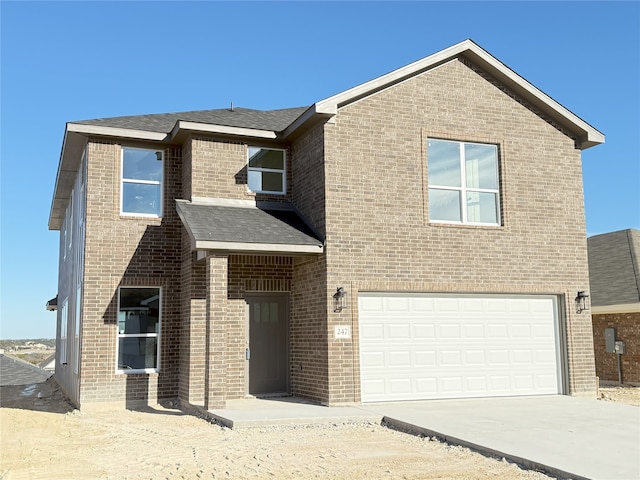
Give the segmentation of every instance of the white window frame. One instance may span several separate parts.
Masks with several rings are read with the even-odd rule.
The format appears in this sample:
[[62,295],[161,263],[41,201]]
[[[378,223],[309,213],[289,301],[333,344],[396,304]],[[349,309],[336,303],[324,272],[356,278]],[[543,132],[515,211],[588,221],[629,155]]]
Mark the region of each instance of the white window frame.
[[[123,334],[119,333],[119,325],[116,320],[116,346],[115,365],[116,373],[121,374],[159,373],[161,366],[160,348],[161,342],[162,320],[162,303],[163,298],[162,291],[162,287],[151,285],[142,285],[138,286],[122,286],[118,288],[117,311],[118,316],[120,312],[121,290],[126,289],[157,289],[159,298],[158,303],[158,327],[156,333]],[[134,369],[120,369],[119,364],[120,338],[156,338],[156,368]]]
[[[443,220],[431,218],[431,214],[429,211],[429,222],[434,223],[464,225],[493,226],[495,227],[502,226],[501,213],[500,190],[500,150],[498,144],[489,143],[462,141],[438,138],[430,138],[426,141],[433,140],[454,143],[458,144],[461,178],[461,187],[444,186],[428,183],[428,190],[433,189],[455,191],[460,192],[461,208],[461,221]],[[465,150],[463,147],[465,144],[487,146],[492,146],[496,148],[496,175],[498,186],[496,189],[477,188],[465,186],[467,181]],[[467,192],[480,193],[492,193],[496,195],[496,213],[497,223],[475,222],[468,221],[468,207],[466,199]],[[427,170],[429,161],[427,157]]]
[[[249,145],[247,149],[247,188],[249,192],[261,194],[286,195],[287,191],[287,149],[267,147],[256,145]],[[257,190],[255,191],[250,189],[248,180],[250,171],[261,172],[282,173],[283,179],[282,191]],[[283,154],[283,169],[274,169],[258,167],[251,167],[249,163],[250,159],[250,148],[255,148],[264,150],[281,151]]]
[[67,357],[68,347],[67,343],[68,339],[68,298],[66,298],[61,302],[60,313],[61,317],[60,328],[60,342],[59,349],[60,347],[59,362],[62,366],[67,364]]
[[[121,216],[155,218],[163,218],[164,196],[164,179],[165,175],[164,168],[165,156],[162,150],[124,146],[121,147],[120,172],[120,212]],[[162,156],[162,180],[158,181],[150,180],[134,179],[124,178],[124,156],[125,150],[137,150],[158,153]],[[158,185],[160,189],[160,204],[159,213],[150,213],[132,212],[124,211],[124,184],[153,185]]]

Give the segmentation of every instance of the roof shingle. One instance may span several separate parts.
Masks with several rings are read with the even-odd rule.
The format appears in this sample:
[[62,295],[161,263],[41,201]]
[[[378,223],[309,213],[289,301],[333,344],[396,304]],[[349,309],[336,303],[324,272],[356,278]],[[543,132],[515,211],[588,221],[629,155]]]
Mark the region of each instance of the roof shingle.
[[162,133],[169,133],[173,128],[176,122],[180,120],[206,124],[274,131],[279,132],[283,130],[304,112],[308,107],[292,108],[266,111],[242,108],[205,110],[182,112],[115,117],[76,121],[71,123],[77,124],[130,129]]
[[589,264],[589,273],[591,289],[591,306],[603,306],[632,304],[640,302],[640,230],[628,229],[594,236],[587,239]]

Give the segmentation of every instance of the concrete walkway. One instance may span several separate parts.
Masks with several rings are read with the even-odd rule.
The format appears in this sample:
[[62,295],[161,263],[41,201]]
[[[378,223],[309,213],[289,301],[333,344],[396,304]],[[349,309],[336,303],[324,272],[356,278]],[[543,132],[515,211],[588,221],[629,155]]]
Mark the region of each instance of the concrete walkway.
[[325,407],[295,398],[230,401],[225,409],[207,412],[217,421],[232,428],[270,425],[363,422],[383,422],[392,427],[423,435],[432,436],[488,454],[495,455],[563,478],[589,479],[640,480],[640,408],[622,404],[567,396],[538,396],[534,397],[496,398],[371,404],[355,407]]

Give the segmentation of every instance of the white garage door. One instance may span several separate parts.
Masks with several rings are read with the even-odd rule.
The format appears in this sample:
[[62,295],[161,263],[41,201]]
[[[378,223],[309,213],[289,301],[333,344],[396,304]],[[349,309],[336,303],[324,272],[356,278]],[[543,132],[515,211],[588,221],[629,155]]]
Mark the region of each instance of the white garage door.
[[359,297],[361,380],[362,402],[548,394],[561,393],[561,380],[559,356],[557,298],[553,296],[533,296],[361,293]]

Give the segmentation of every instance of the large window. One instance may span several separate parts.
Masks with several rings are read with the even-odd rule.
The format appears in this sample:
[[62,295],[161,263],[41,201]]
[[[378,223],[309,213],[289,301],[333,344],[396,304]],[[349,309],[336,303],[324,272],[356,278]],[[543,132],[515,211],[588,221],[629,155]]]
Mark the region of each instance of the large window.
[[252,192],[261,193],[282,194],[286,194],[286,159],[284,150],[253,147],[248,147],[248,187]]
[[122,192],[121,213],[126,214],[149,216],[162,216],[162,211],[163,159],[163,155],[161,151],[132,148],[122,148]]
[[118,320],[117,371],[127,373],[155,372],[159,370],[159,342],[161,311],[161,288],[121,287],[119,291]]
[[433,139],[429,139],[427,152],[429,187],[429,219],[433,222],[487,225],[500,225],[499,185],[498,170],[498,149],[496,145],[475,143],[470,143]]

